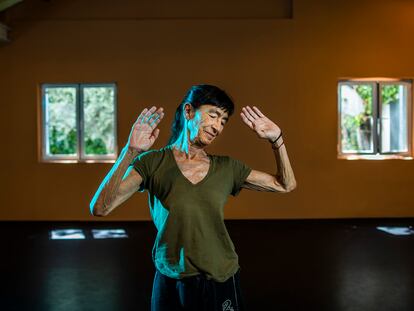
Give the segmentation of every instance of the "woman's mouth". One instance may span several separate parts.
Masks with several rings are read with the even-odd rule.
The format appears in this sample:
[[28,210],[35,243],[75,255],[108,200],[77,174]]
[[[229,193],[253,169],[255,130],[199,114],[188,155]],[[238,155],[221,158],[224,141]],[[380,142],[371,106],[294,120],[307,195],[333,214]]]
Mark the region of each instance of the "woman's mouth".
[[206,131],[204,132],[208,134],[207,135],[211,138],[214,138],[215,136]]

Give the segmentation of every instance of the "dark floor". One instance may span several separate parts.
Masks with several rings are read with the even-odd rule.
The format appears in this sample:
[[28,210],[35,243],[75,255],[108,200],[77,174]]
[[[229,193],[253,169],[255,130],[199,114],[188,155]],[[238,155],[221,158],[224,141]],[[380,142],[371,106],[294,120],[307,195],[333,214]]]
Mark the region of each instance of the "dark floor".
[[[414,235],[397,236],[377,230],[376,226],[414,226],[413,218],[406,219],[290,220],[267,221],[263,220],[227,221],[228,229],[240,258],[241,272],[241,284],[248,310],[264,310],[395,311],[414,311]],[[6,246],[0,257],[1,280],[0,284],[1,310],[38,310],[45,311],[66,310],[70,311],[85,310],[149,310],[149,306],[154,269],[151,259],[151,252],[155,231],[151,222],[0,222],[1,243]],[[80,227],[86,234],[86,240],[49,240],[49,230]],[[124,228],[129,235],[129,239],[111,239],[97,240],[92,238],[90,229],[111,229]]]

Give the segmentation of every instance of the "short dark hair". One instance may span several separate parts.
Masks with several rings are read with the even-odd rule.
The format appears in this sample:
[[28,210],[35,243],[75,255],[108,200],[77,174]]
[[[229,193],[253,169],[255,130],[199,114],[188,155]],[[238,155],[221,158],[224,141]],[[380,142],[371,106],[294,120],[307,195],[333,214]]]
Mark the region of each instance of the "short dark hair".
[[168,145],[172,144],[176,141],[180,134],[183,129],[185,123],[184,116],[184,108],[186,104],[190,104],[196,111],[200,106],[208,104],[216,106],[222,109],[227,112],[229,117],[233,114],[234,110],[234,105],[233,101],[227,93],[223,90],[216,86],[213,85],[203,84],[192,86],[187,92],[179,106],[177,107],[175,115],[171,128],[171,135],[168,142]]

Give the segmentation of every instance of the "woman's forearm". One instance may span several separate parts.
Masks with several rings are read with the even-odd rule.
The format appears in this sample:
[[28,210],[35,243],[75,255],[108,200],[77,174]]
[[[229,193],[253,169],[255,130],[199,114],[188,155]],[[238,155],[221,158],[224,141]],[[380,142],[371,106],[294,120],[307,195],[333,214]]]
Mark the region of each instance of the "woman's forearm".
[[288,157],[287,150],[282,138],[279,138],[272,146],[273,152],[275,156],[276,163],[277,169],[275,176],[279,183],[281,183],[285,187],[287,191],[293,190],[297,185],[291,165]]
[[128,145],[123,148],[119,157],[109,172],[105,177],[94,196],[90,203],[90,211],[92,215],[98,216],[105,215],[106,211],[109,209],[117,194],[123,177],[127,170],[129,166],[137,155],[140,153],[135,149],[130,149]]

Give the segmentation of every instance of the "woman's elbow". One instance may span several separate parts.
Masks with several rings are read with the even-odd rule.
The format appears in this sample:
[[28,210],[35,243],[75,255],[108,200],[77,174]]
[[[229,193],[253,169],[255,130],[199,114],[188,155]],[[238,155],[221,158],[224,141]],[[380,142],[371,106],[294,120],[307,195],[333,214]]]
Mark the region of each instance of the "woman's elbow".
[[296,189],[297,187],[297,183],[295,182],[286,187],[286,192],[290,192]]
[[93,216],[98,217],[102,217],[103,215],[103,214],[95,209],[90,209],[90,214]]
[[106,216],[106,215],[103,210],[96,205],[90,204],[89,208],[90,212],[91,215],[97,217],[101,217]]

